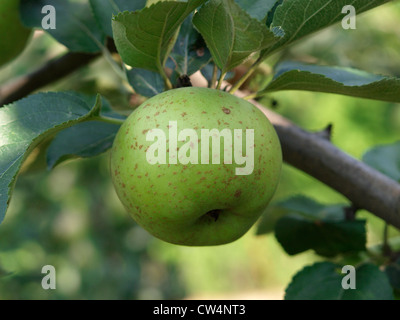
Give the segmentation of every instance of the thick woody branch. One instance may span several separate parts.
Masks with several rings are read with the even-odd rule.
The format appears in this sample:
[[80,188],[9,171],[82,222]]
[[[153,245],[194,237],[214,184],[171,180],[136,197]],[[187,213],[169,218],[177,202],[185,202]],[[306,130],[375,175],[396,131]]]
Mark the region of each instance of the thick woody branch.
[[319,133],[313,133],[307,132],[298,127],[285,118],[274,112],[265,108],[256,101],[250,101],[263,111],[273,124],[279,136],[283,152],[283,157],[285,162],[307,173],[345,196],[352,202],[353,206],[360,209],[364,209],[370,212],[396,227],[400,229],[400,184],[377,171],[364,163],[353,158],[337,148],[325,137]]

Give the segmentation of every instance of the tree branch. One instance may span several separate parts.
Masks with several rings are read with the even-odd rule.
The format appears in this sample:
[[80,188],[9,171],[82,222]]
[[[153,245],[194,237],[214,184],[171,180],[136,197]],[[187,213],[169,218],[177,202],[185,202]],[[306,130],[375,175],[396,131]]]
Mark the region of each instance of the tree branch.
[[[278,134],[282,148],[284,161],[289,164],[307,173],[347,197],[355,207],[366,210],[370,212],[396,227],[400,229],[400,184],[360,161],[353,158],[336,147],[325,137],[318,133],[307,132],[298,127],[282,116],[264,107],[258,102],[251,100],[253,104],[263,111],[273,124]],[[244,96],[244,92],[236,92],[240,96]]]
[[[0,107],[18,100],[47,85],[61,79],[87,65],[102,54],[100,52],[93,54],[69,52],[62,56],[51,60],[32,73],[22,76],[0,88]],[[116,52],[115,44],[112,40],[108,40],[107,47],[110,52]]]
[[400,229],[400,184],[365,164],[351,157],[340,150],[326,140],[304,131],[293,125],[288,125],[274,124],[282,145],[284,157],[286,162],[307,173],[344,195],[358,208],[365,209]]
[[52,60],[37,70],[29,74],[22,76],[0,88],[0,106],[8,104],[24,97],[36,90],[48,84],[63,78],[91,62],[95,58],[100,54],[71,53],[68,53],[63,56]]

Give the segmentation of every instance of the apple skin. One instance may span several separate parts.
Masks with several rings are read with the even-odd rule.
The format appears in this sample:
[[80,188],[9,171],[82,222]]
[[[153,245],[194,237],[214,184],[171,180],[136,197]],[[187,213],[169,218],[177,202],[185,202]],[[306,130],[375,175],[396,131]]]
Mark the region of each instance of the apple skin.
[[[219,245],[234,241],[246,233],[257,220],[272,198],[279,181],[282,162],[282,155],[279,140],[273,126],[262,112],[250,103],[223,91],[205,88],[188,87],[166,91],[147,100],[132,113],[123,124],[118,132],[111,150],[110,161],[111,175],[118,196],[135,221],[154,236],[169,243],[191,246]],[[244,165],[224,164],[223,153],[224,145],[221,141],[221,164],[178,164],[150,164],[146,158],[146,151],[155,141],[146,141],[146,133],[155,128],[163,129],[167,138],[169,121],[177,121],[178,132],[186,127],[195,129],[200,139],[200,128],[222,130],[226,128],[232,129],[254,129],[254,171],[247,175],[236,175],[235,169]],[[186,143],[178,142],[178,148]],[[243,155],[247,151],[243,143]],[[199,159],[201,151],[199,140]]]
[[31,29],[24,27],[20,21],[19,8],[20,0],[1,0],[0,3],[0,66],[4,65],[19,55],[24,49],[31,35]]

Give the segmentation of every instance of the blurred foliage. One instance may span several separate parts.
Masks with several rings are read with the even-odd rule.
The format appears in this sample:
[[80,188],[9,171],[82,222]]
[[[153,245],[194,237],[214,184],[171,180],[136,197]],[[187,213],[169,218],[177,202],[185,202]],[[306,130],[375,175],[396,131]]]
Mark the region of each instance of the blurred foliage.
[[[0,298],[5,299],[96,299],[175,298],[182,297],[184,291],[179,281],[175,280],[177,268],[170,264],[161,263],[149,255],[147,248],[152,241],[151,237],[130,219],[117,198],[109,179],[108,164],[108,157],[102,157],[72,162],[54,169],[51,174],[34,173],[21,176],[12,201],[10,211],[3,223],[4,227],[0,232],[0,266],[5,273],[0,282]],[[53,265],[57,273],[57,289],[45,291],[41,287],[41,268],[48,264]]]
[[[217,247],[195,248],[170,245],[152,237],[134,223],[118,200],[111,184],[108,171],[108,154],[88,160],[70,161],[57,167],[51,172],[31,172],[19,176],[8,214],[0,227],[0,299],[158,299],[192,297],[211,297],[215,294],[241,293],[240,298],[246,298],[245,293],[254,291],[273,292],[272,298],[283,298],[283,291],[293,275],[305,265],[321,259],[309,251],[295,256],[287,256],[272,235],[256,237],[253,230],[234,243]],[[400,105],[345,97],[337,95],[300,92],[279,92],[263,99],[264,105],[271,105],[272,98],[279,102],[276,110],[307,130],[320,130],[333,123],[332,143],[358,159],[370,148],[377,144],[392,143],[400,138]],[[400,5],[397,1],[357,17],[357,30],[343,30],[339,24],[310,37],[305,41],[287,49],[282,56],[273,56],[271,62],[281,58],[360,68],[370,72],[400,76],[400,30],[397,25],[400,18]],[[78,90],[88,93],[101,92],[117,110],[131,110],[128,90],[102,58],[94,63],[43,90]],[[274,202],[301,193],[328,205],[347,201],[344,197],[307,175],[285,164],[281,180]],[[50,58],[58,55],[65,50],[47,35],[39,32],[25,51],[18,59],[0,70],[0,86],[19,75],[32,71]],[[368,219],[367,227],[369,244],[381,243],[384,222],[366,212],[359,212],[360,216]],[[57,270],[57,290],[43,290],[41,286],[41,267],[52,264]],[[265,79],[256,77],[250,85],[260,87]],[[398,235],[397,231],[390,229],[390,236]]]

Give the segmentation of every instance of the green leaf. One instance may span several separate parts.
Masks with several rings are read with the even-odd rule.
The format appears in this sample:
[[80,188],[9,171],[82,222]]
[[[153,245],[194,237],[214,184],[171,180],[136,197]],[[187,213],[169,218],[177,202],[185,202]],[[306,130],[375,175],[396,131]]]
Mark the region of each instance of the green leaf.
[[343,293],[342,300],[393,300],[393,289],[391,288],[389,280],[384,272],[383,272],[376,266],[372,264],[364,264],[356,268],[356,281],[357,285],[355,290],[347,290]]
[[[70,51],[92,53],[99,52],[105,41],[105,35],[97,24],[89,4],[89,0],[52,0],[50,4],[56,9],[56,28],[45,30],[58,41],[67,47]],[[50,2],[46,0],[21,0],[21,17],[24,24],[30,27],[42,28],[42,21],[45,16],[42,12],[42,8]]]
[[131,85],[135,91],[137,93],[143,96],[147,97],[151,97],[160,93],[164,91],[165,85],[163,80],[159,73],[158,73],[143,69],[135,68],[127,71],[128,80]]
[[266,19],[268,13],[273,7],[278,0],[235,0],[242,9],[243,9],[252,17],[262,21]]
[[179,1],[177,0],[147,0],[146,2],[146,6],[149,7],[154,4],[161,1]]
[[309,266],[307,266],[296,274],[287,288],[286,287],[285,300],[338,300],[343,290],[341,283],[343,276],[339,273],[341,269],[338,265],[328,262],[319,262]]
[[357,14],[361,13],[386,3],[391,0],[354,0],[350,2],[347,0],[285,0],[276,10],[273,17],[271,28],[278,27],[282,28],[285,32],[284,37],[274,45],[266,49],[261,52],[261,57],[265,58],[272,53],[302,38],[336,23],[342,20],[345,16],[342,12],[342,8],[347,5],[352,5],[356,10]]
[[292,255],[312,249],[318,254],[324,256],[331,257],[341,253],[355,252],[365,250],[366,237],[365,220],[346,220],[345,210],[345,205],[340,204],[334,205],[326,205],[319,203],[312,199],[302,196],[295,196],[280,202],[273,206],[264,213],[257,230],[257,234],[267,233],[275,229],[275,235],[278,241],[288,254]]
[[92,108],[78,96],[71,93],[39,93],[0,108],[0,223],[3,219],[10,200],[13,187],[15,183],[18,172],[23,162],[29,154],[40,142],[61,130],[97,115],[101,107],[101,99],[97,99],[95,104]]
[[[46,160],[48,170],[52,169],[60,163],[66,160],[76,158],[86,158],[98,155],[106,151],[111,148],[116,134],[120,127],[120,125],[109,123],[102,121],[86,121],[65,129],[61,131],[55,136],[47,150]],[[126,117],[118,114],[113,111],[109,103],[106,99],[102,98],[101,102],[102,106],[100,115],[109,119],[117,119],[123,121]],[[81,95],[80,93],[79,97],[89,105],[93,105],[97,97]]]
[[117,49],[125,63],[135,68],[141,68],[156,72],[163,72],[163,67],[168,56],[175,42],[177,32],[180,26],[187,16],[196,8],[207,0],[192,0],[187,2],[182,2],[164,1],[156,3],[139,11],[131,12],[123,12],[114,17],[112,23],[114,38]]
[[343,205],[333,205],[327,206],[317,202],[310,198],[300,195],[296,195],[272,205],[268,206],[262,216],[258,225],[256,234],[260,235],[272,232],[274,231],[277,221],[284,216],[292,213],[296,213],[307,217],[311,216],[315,219],[321,219],[329,217],[332,220],[342,221],[344,217]]
[[306,267],[295,275],[286,290],[285,300],[393,300],[393,291],[386,276],[377,266],[370,264],[363,264],[355,269],[355,279],[356,289],[344,289],[342,285],[342,280],[347,274],[346,272],[342,273],[342,269],[339,265],[329,262],[318,262],[314,264]]
[[79,157],[84,158],[92,157],[100,154],[111,148],[116,134],[121,126],[98,121],[90,121],[88,122],[78,123],[78,124],[62,131],[54,138],[47,151],[47,163],[48,169],[52,169],[57,165],[66,160]]
[[210,0],[207,4],[203,5],[201,9],[194,15],[193,24],[202,35],[209,49],[216,64],[224,73],[244,62],[252,54],[273,45],[282,35],[275,34],[267,28],[265,24],[258,20],[253,18],[232,0]]
[[256,231],[256,235],[262,235],[274,232],[277,221],[284,216],[288,214],[288,210],[284,208],[277,206],[269,205],[265,210],[262,215]]
[[279,203],[278,206],[285,209],[289,212],[294,212],[311,215],[317,216],[319,213],[323,213],[323,210],[327,207],[320,203],[319,203],[312,199],[305,196],[300,195],[296,195]]
[[365,153],[362,159],[365,163],[393,179],[396,181],[400,182],[400,141],[396,142],[397,143],[381,146],[377,146]]
[[265,89],[260,91],[257,95],[261,95],[275,91],[286,90],[303,90],[339,94],[363,98],[374,99],[383,101],[400,102],[400,79],[381,76],[350,68],[310,65],[294,62],[285,62],[277,66],[275,76]]
[[272,27],[271,26],[275,12],[278,7],[278,6],[282,4],[283,0],[279,0],[275,2],[275,3],[271,9],[268,13],[266,19],[266,24],[268,27]]
[[111,27],[112,16],[124,11],[135,11],[144,8],[146,4],[146,0],[93,0],[89,0],[95,17],[102,29],[108,36],[112,37],[112,25]]
[[170,54],[170,58],[167,62],[167,66],[176,71],[180,75],[187,75],[189,76],[201,69],[211,60],[211,55],[209,50],[206,46],[202,37],[193,26],[192,21],[193,14],[190,14],[182,24],[174,47]]
[[275,235],[278,241],[289,255],[294,255],[312,249],[321,256],[332,257],[339,254],[365,250],[366,236],[365,220],[341,221],[333,221],[326,219],[310,219],[297,214],[289,214],[278,220],[275,227]]

